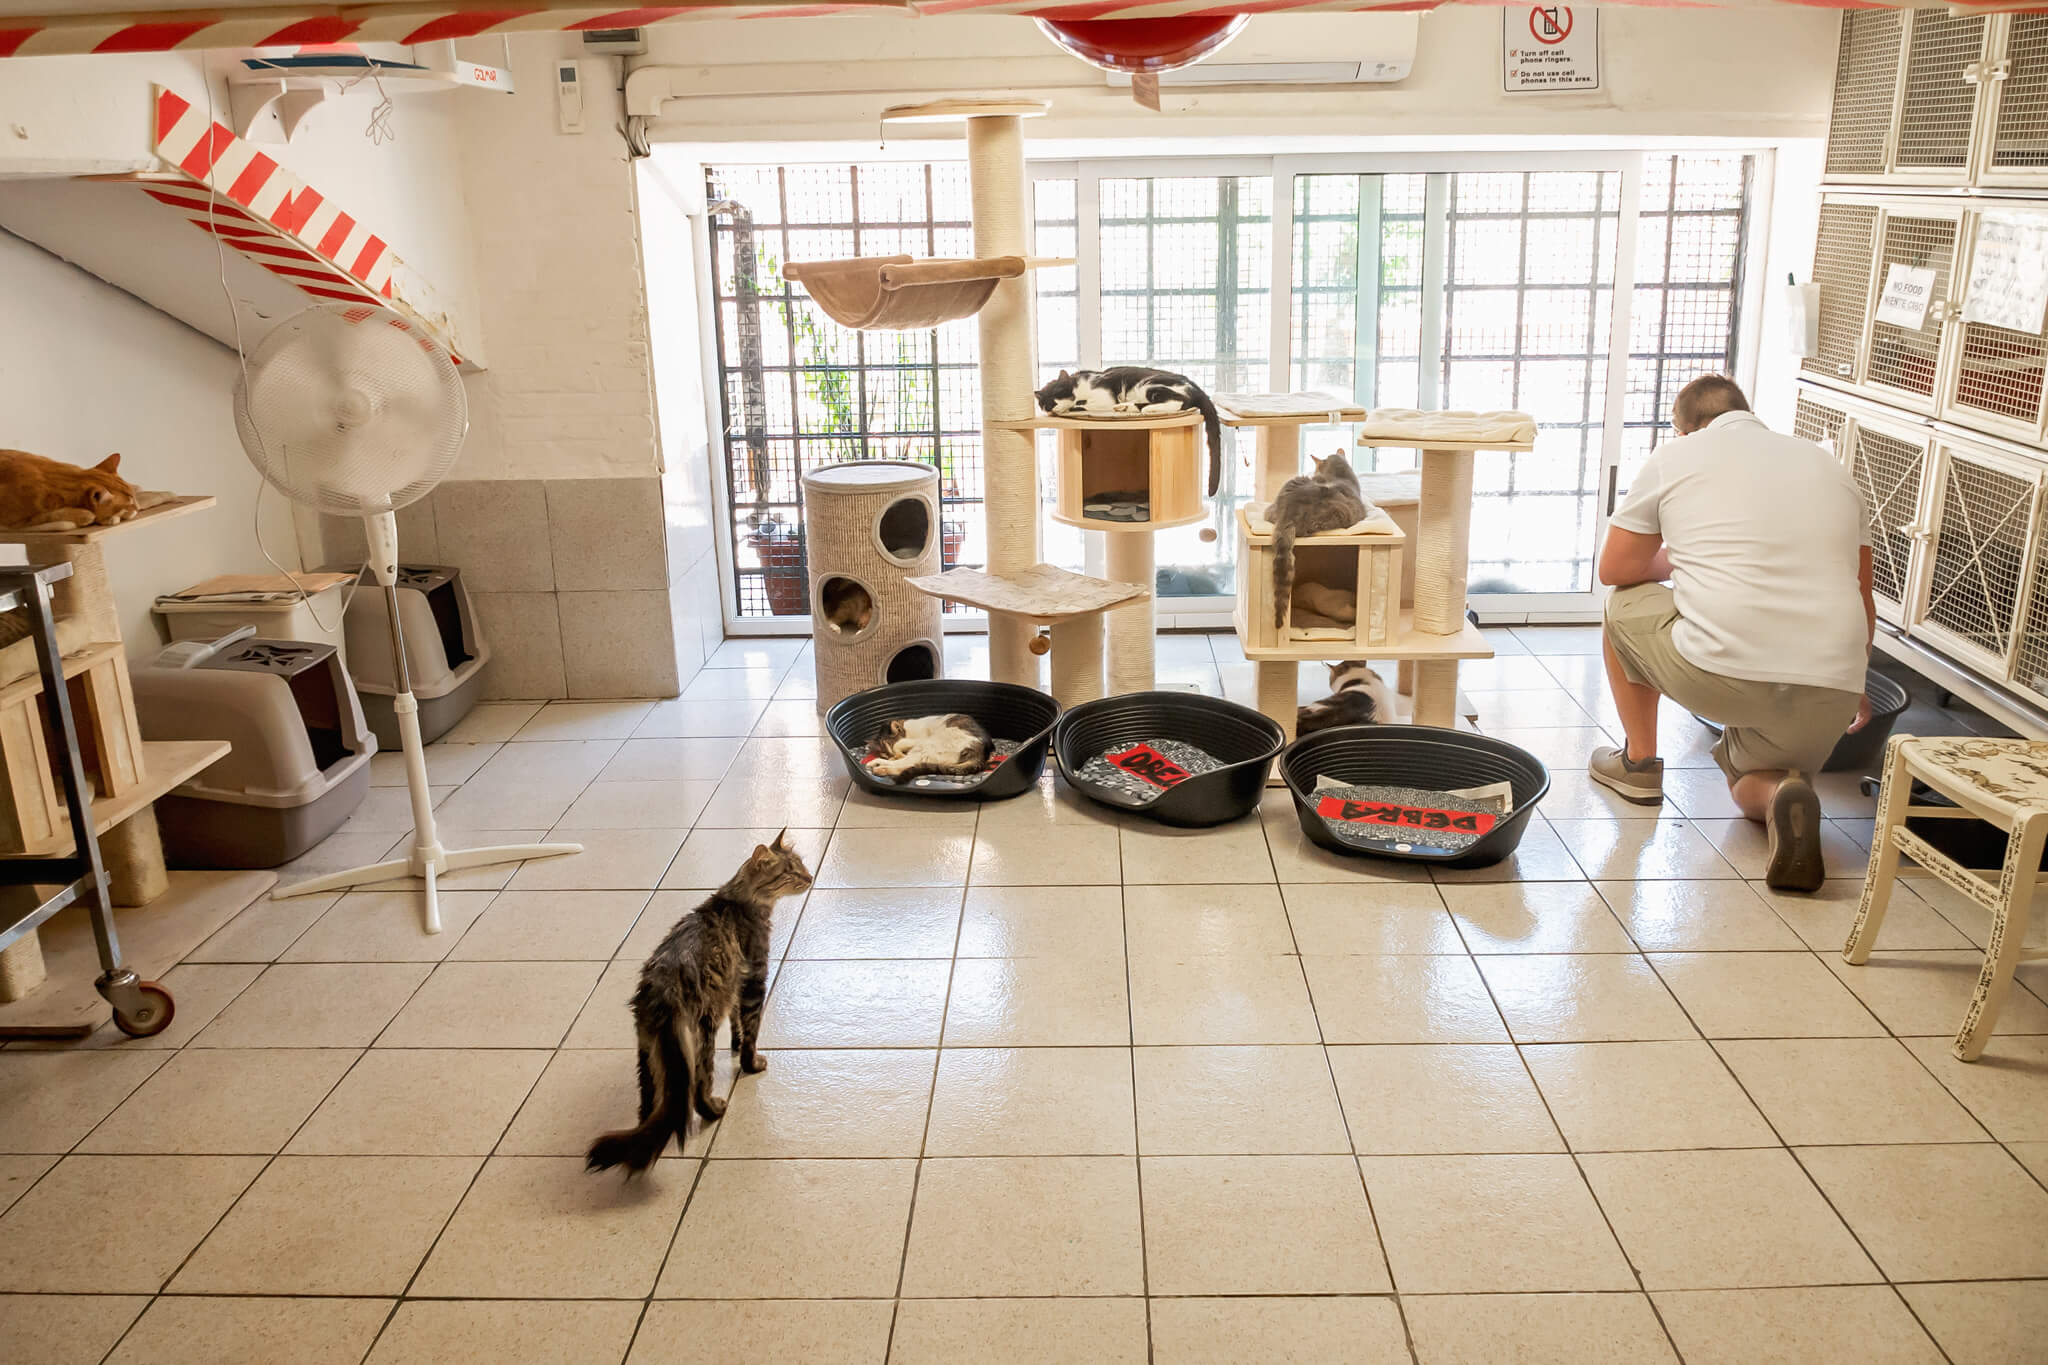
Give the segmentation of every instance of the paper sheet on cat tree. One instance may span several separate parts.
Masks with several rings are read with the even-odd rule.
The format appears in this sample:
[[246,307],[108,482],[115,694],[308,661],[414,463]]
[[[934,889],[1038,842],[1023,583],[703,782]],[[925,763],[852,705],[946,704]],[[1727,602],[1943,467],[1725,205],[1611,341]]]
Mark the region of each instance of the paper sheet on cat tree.
[[1964,309],[1964,320],[2038,336],[2048,316],[2048,216],[1986,213],[1979,219]]

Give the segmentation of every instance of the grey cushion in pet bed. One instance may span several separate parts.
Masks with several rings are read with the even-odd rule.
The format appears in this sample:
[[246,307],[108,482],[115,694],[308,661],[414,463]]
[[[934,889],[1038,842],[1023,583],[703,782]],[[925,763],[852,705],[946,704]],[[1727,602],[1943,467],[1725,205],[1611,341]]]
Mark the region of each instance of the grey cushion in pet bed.
[[1195,745],[1171,739],[1156,737],[1128,743],[1118,743],[1083,764],[1077,776],[1105,790],[1119,792],[1136,805],[1149,805],[1185,779],[1224,767],[1221,761]]
[[[1033,788],[1042,772],[1060,709],[1051,696],[1019,685],[971,680],[935,679],[889,684],[854,694],[834,705],[826,715],[826,729],[855,784],[875,794],[915,798],[990,800],[1013,797]],[[872,774],[863,760],[870,740],[892,720],[951,713],[966,713],[980,723],[996,742],[1003,759],[979,774],[899,782]]]
[[[1170,825],[1199,827],[1220,824],[1243,817],[1256,808],[1273,759],[1286,741],[1279,725],[1249,707],[1204,695],[1159,690],[1124,694],[1078,704],[1062,717],[1053,745],[1064,779],[1093,801]],[[1117,785],[1096,779],[1104,755],[1125,754],[1140,746],[1159,756],[1157,761],[1137,754],[1117,773]],[[1191,759],[1196,752],[1209,761],[1208,770],[1196,772],[1160,742],[1188,747],[1176,751]],[[1134,764],[1167,783],[1164,788],[1138,777],[1143,794],[1133,792]]]

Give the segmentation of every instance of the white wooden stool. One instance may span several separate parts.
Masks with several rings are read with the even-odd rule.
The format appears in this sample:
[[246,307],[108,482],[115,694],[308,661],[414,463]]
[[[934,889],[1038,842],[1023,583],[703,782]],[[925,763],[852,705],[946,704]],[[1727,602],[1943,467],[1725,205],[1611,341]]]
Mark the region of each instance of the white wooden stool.
[[[2018,962],[2048,958],[2048,951],[2023,949],[2033,894],[2043,878],[2040,870],[2044,843],[2048,843],[2048,742],[2032,740],[1894,736],[1889,742],[1877,812],[1872,854],[1855,923],[1842,953],[1847,962],[1864,965],[1878,937],[1902,853],[1991,913],[1992,923],[1975,995],[1951,1049],[1963,1062],[1978,1060],[1992,1032]],[[1965,868],[1906,827],[1907,817],[1980,819],[2007,832],[2007,849],[1998,883]],[[1909,804],[1915,779],[1956,804],[1952,807]]]

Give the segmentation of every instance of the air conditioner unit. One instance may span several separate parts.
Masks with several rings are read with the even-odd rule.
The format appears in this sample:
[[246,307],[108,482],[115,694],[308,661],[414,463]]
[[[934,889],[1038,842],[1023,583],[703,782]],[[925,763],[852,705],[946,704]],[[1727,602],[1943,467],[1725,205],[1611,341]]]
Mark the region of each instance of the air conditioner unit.
[[[1160,87],[1325,86],[1392,83],[1406,79],[1413,69],[1423,16],[1412,13],[1255,16],[1251,25],[1216,59],[1158,75]],[[1107,82],[1111,87],[1128,88],[1132,83],[1129,74],[1107,73]]]
[[[1157,77],[1160,87],[1280,86],[1285,85],[1333,85],[1398,82],[1409,76],[1413,57],[1399,60],[1378,59],[1362,61],[1242,63],[1210,62],[1161,73]],[[1130,74],[1106,73],[1109,86],[1126,89],[1133,83]]]

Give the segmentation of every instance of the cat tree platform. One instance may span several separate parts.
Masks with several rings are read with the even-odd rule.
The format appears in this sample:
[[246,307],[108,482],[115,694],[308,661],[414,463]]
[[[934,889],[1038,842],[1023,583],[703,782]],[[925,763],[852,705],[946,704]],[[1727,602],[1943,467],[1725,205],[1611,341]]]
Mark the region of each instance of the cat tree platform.
[[[70,562],[73,574],[52,586],[55,616],[82,632],[87,643],[64,658],[64,672],[81,706],[80,738],[93,788],[91,808],[108,877],[110,903],[129,908],[150,904],[170,886],[152,803],[228,753],[224,741],[143,742],[135,714],[118,617],[102,548],[103,541],[214,506],[211,495],[173,497],[119,524],[52,531],[0,531],[0,544],[22,546],[30,563]],[[54,783],[40,719],[41,679],[32,676],[0,688],[0,768],[5,771],[6,792],[0,800],[0,851],[43,857],[67,852],[73,842]],[[31,934],[0,953],[0,1003],[17,998],[40,985],[45,975],[38,940]]]
[[[1088,577],[1046,564],[1037,564],[1017,574],[995,575],[965,568],[905,580],[912,588],[942,600],[958,602],[987,611],[993,619],[1004,616],[1029,628],[1046,627],[1051,655],[1052,693],[1063,707],[1104,696],[1103,613],[1151,597],[1149,587]],[[1032,652],[1043,652],[1035,641]]]
[[1004,256],[976,259],[919,259],[906,255],[786,263],[781,270],[785,278],[803,284],[811,297],[836,323],[858,330],[922,330],[979,313],[1003,280],[1018,278],[1030,269],[1074,264],[1071,260]]

